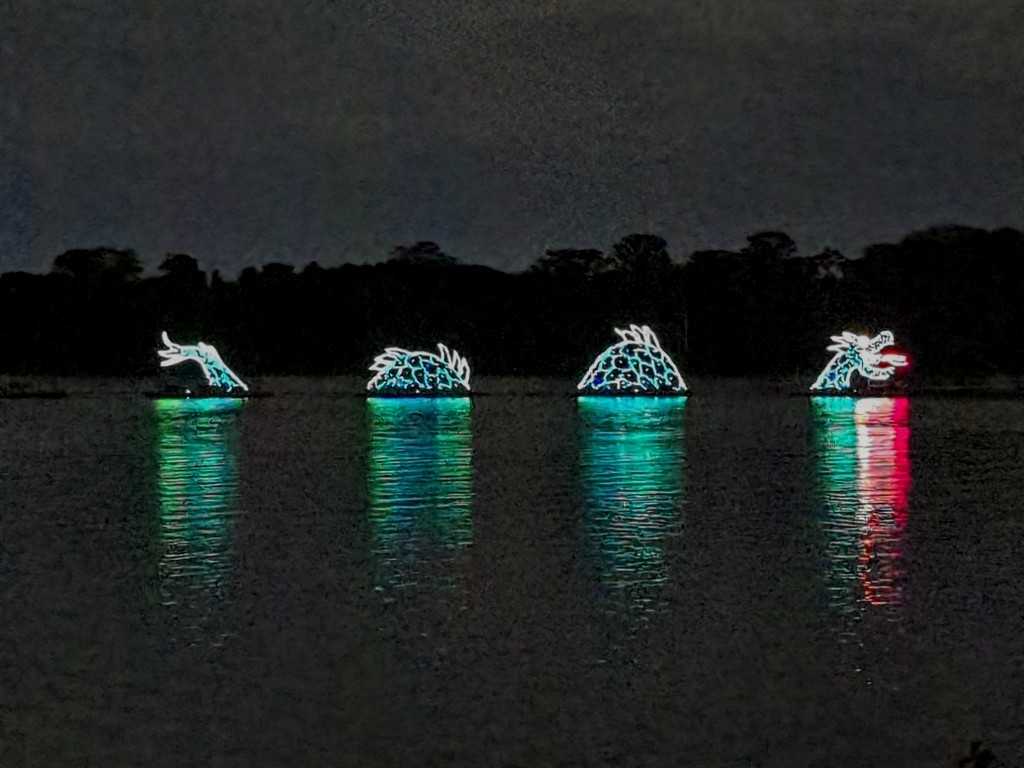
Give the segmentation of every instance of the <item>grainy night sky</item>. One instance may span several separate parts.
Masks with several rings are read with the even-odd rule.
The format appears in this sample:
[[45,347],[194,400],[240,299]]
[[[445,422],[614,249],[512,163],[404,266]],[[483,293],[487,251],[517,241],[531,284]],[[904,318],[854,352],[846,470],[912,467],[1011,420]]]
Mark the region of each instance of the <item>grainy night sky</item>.
[[231,275],[248,263],[378,261],[397,243],[432,238],[460,260],[521,270],[549,247],[605,247],[631,231],[661,234],[678,260],[696,248],[737,247],[758,228],[784,229],[807,254],[830,244],[853,256],[870,242],[891,240],[915,228],[953,222],[985,227],[1024,225],[1024,3],[1015,0],[476,0],[0,0],[0,269],[43,269],[66,248],[99,245],[137,248],[150,270],[165,251],[187,252]]

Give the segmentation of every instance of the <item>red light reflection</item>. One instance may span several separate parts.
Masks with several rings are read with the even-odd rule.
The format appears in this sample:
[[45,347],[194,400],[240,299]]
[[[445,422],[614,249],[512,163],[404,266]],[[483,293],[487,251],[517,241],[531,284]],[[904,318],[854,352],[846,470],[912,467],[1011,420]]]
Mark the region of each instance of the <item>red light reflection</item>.
[[857,458],[858,518],[862,521],[861,546],[857,571],[864,593],[865,601],[873,605],[899,603],[901,595],[900,543],[906,523],[911,477],[909,442],[909,400],[905,398],[871,398],[859,400],[854,408],[857,440]]

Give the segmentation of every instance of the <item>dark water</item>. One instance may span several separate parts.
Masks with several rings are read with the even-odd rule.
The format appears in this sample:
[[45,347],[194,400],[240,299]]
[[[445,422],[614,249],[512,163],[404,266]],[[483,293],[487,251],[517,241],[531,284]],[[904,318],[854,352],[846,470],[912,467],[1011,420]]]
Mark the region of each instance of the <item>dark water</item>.
[[613,401],[496,394],[469,402],[378,401],[332,396],[314,382],[236,407],[111,396],[0,402],[0,766],[396,766],[788,766],[951,765],[973,738],[984,738],[1007,765],[1024,765],[1024,504],[1024,401],[814,400],[765,394],[752,385],[725,384],[688,400]]

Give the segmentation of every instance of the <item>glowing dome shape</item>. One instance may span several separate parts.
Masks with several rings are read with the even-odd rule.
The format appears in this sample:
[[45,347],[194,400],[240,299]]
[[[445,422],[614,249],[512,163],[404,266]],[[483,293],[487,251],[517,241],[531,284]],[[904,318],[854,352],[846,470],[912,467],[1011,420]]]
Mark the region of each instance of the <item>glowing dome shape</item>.
[[617,395],[675,393],[686,392],[686,386],[678,369],[667,353],[662,348],[653,331],[647,326],[631,325],[628,330],[614,329],[622,340],[606,349],[594,362],[577,386],[579,391],[595,394]]
[[899,367],[906,366],[908,361],[904,355],[881,351],[895,343],[892,331],[885,330],[871,338],[844,330],[840,336],[831,336],[833,344],[826,348],[835,354],[810,388],[813,391],[826,391],[847,392],[851,391],[851,377],[855,372],[866,379],[874,381],[886,381],[894,375]]
[[167,367],[189,361],[195,362],[200,365],[210,387],[229,393],[237,389],[248,392],[248,386],[233,372],[224,363],[215,347],[200,341],[197,345],[181,345],[171,341],[166,332],[162,332],[161,338],[166,348],[158,350],[158,355],[162,358],[161,367]]
[[377,372],[367,384],[367,390],[379,394],[416,395],[430,394],[435,395],[460,396],[468,394],[470,390],[470,371],[468,362],[455,351],[439,343],[439,354],[421,351],[410,351],[396,347],[389,347],[375,358],[369,370]]

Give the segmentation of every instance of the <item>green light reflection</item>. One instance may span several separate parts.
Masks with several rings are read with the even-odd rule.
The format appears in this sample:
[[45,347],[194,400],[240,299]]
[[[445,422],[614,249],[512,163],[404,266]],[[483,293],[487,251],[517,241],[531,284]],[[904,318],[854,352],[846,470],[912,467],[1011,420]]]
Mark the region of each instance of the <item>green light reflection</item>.
[[230,537],[231,520],[238,513],[237,490],[237,469],[233,443],[237,416],[245,401],[233,398],[173,399],[154,400],[158,432],[158,487],[160,506],[161,557],[159,566],[161,601],[164,605],[201,607],[207,612],[212,610],[211,597],[221,597],[230,565],[231,548]]
[[419,585],[453,587],[451,566],[456,554],[473,541],[472,518],[472,461],[471,402],[470,398],[367,398],[370,435],[369,465],[367,471],[369,514],[374,539],[373,548],[382,572],[377,588],[401,588]]
[[670,575],[664,552],[667,540],[682,533],[684,439],[683,416],[686,397],[579,397],[578,402],[582,439],[580,469],[587,506],[587,531],[596,546],[603,584],[643,613],[654,613],[665,607],[661,593]]
[[911,468],[909,444],[909,400],[905,398],[856,398],[823,397],[811,398],[818,442],[819,486],[826,513],[821,524],[826,537],[829,568],[829,602],[834,609],[856,620],[866,611],[898,606],[902,598],[902,539],[908,515]]

